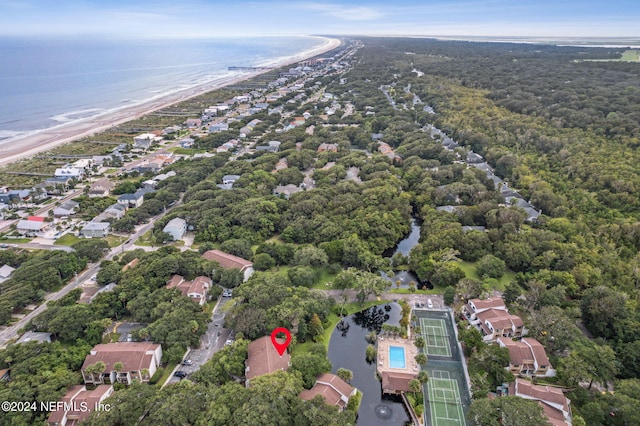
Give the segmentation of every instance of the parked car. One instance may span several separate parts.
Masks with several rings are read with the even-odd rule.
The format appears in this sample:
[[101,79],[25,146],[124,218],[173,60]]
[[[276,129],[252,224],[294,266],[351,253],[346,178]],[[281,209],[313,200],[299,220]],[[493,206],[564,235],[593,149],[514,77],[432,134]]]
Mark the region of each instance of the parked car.
[[232,297],[232,290],[230,289],[226,289],[224,290],[223,291],[222,296],[225,297]]
[[182,365],[192,365],[193,363],[194,362],[190,359],[187,359],[182,361]]
[[433,304],[431,299],[428,299],[427,304],[428,308],[431,308],[429,309],[433,308]]
[[176,371],[174,374],[175,377],[179,377],[181,379],[186,377],[187,375],[188,374],[184,371]]

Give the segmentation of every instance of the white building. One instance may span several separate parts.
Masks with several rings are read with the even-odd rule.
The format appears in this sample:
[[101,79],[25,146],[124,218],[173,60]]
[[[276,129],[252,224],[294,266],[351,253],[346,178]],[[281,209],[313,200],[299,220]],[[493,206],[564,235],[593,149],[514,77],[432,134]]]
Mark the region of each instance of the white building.
[[164,228],[163,227],[163,232],[171,235],[174,241],[181,240],[185,233],[187,229],[187,225],[185,220],[180,218],[174,218],[166,224]]

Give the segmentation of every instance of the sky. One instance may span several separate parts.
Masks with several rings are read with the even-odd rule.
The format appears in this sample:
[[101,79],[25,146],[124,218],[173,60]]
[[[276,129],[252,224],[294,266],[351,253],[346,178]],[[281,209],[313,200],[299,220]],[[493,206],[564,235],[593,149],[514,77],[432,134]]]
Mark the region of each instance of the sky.
[[0,36],[89,37],[146,38],[199,38],[229,36],[324,34],[343,35],[374,35],[540,37],[625,37],[632,38],[640,36],[640,0],[423,0],[419,1],[393,0],[306,1],[278,0],[250,1],[234,0],[0,0]]

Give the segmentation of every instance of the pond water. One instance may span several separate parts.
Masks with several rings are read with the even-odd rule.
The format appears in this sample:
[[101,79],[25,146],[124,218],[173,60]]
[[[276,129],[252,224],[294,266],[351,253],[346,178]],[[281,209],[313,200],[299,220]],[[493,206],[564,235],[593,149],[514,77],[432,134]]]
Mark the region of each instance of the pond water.
[[390,399],[388,396],[382,397],[382,390],[380,381],[376,378],[376,363],[367,363],[365,355],[367,345],[366,336],[372,331],[379,332],[385,322],[391,325],[398,325],[401,317],[401,310],[399,305],[395,303],[387,305],[378,305],[344,318],[336,327],[331,336],[328,353],[329,359],[332,364],[334,373],[340,368],[345,368],[353,371],[353,378],[351,384],[360,390],[363,395],[358,415],[357,425],[388,426],[394,425],[402,426],[410,420],[399,398]]
[[404,239],[400,241],[397,245],[396,249],[393,254],[400,253],[404,256],[408,256],[411,250],[414,246],[418,244],[420,236],[420,232],[421,228],[416,222],[415,218],[412,218],[411,223],[411,230],[408,236]]

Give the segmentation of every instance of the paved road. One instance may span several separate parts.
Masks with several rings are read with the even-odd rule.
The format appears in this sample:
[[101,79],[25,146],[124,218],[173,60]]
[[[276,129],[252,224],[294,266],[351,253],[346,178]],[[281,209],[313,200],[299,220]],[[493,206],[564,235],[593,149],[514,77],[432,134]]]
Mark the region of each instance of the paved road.
[[211,320],[208,324],[207,331],[201,338],[201,343],[199,348],[191,349],[188,353],[185,358],[193,361],[193,365],[178,365],[165,384],[177,383],[180,379],[172,375],[174,372],[180,370],[190,374],[198,370],[205,363],[212,358],[214,354],[223,348],[232,331],[223,327],[224,321],[224,306],[232,300],[223,296],[213,310]]
[[48,294],[46,295],[42,304],[33,311],[9,327],[3,327],[0,331],[0,348],[4,347],[19,334],[21,329],[25,327],[29,321],[44,312],[47,308],[47,301],[58,300],[66,295],[74,289],[79,287],[80,284],[91,278],[99,269],[99,263],[94,264],[89,264],[87,268],[82,272],[78,274],[77,278],[72,279],[67,285],[57,292]]

